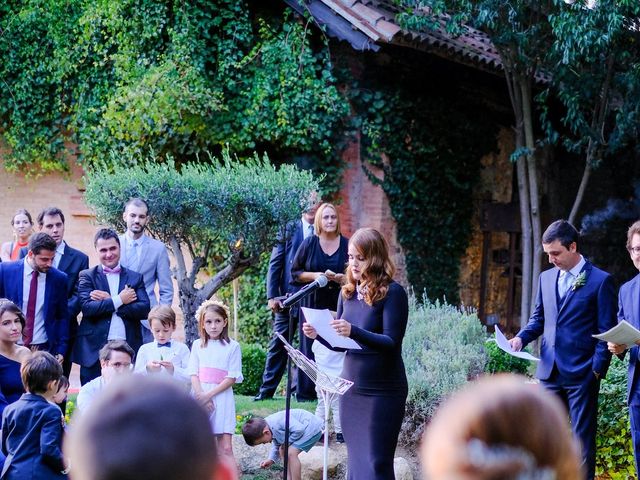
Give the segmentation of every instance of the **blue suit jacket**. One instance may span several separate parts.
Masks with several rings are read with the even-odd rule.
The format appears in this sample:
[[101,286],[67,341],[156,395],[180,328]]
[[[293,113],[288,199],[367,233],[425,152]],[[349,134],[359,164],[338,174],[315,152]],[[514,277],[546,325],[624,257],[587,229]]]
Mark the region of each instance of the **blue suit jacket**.
[[[60,354],[66,357],[69,337],[69,320],[67,304],[67,275],[53,267],[46,273],[45,295],[43,309],[45,328],[49,344],[49,352],[55,355]],[[0,296],[9,299],[22,309],[23,301],[23,276],[25,259],[16,261],[0,263]]]
[[[65,249],[57,268],[67,275],[68,314],[70,319],[76,319],[81,310],[78,295],[78,276],[81,271],[89,268],[89,263],[88,256],[82,252],[65,244]],[[20,258],[24,258],[29,251],[26,247],[21,249],[20,254]],[[77,329],[77,324],[71,323],[72,335]]]
[[[618,299],[618,321],[625,320],[636,328],[640,329],[640,273],[631,280],[620,287]],[[640,353],[640,347],[635,345],[630,348],[630,355],[628,372],[627,393],[627,401],[629,402],[632,391],[638,388],[638,380],[636,374],[636,367],[639,362],[638,356]]]
[[273,247],[267,275],[267,299],[283,296],[288,293],[292,293],[298,290],[300,286],[291,285],[291,268],[298,249],[303,240],[302,221],[298,220],[286,226],[284,238],[279,239],[277,244]]
[[50,403],[43,396],[26,393],[17,401],[10,405],[5,409],[2,421],[2,452],[7,456],[0,478],[4,480],[33,480],[66,479],[66,475],[61,473],[65,468],[61,450],[63,430],[62,421],[62,414],[60,408]]
[[578,288],[569,290],[562,304],[558,306],[557,281],[560,270],[555,267],[544,272],[540,276],[537,297],[534,311],[526,327],[518,333],[525,345],[542,335],[540,361],[535,375],[542,380],[548,380],[555,364],[562,375],[568,379],[577,380],[584,378],[593,371],[605,377],[611,358],[606,342],[599,342],[591,335],[604,332],[616,325],[615,290],[611,276],[587,261],[583,269],[586,276],[586,284]]
[[[79,295],[83,317],[78,328],[78,332],[73,354],[73,361],[85,367],[90,367],[98,361],[99,350],[107,343],[112,314],[115,310],[112,299],[97,301],[90,298],[91,291],[98,290],[109,292],[109,285],[101,265],[89,269],[81,272],[79,278]],[[127,342],[136,353],[142,344],[140,324],[141,320],[146,319],[150,309],[150,302],[147,295],[142,275],[122,267],[120,274],[118,291],[122,291],[127,284],[136,291],[137,300],[127,305],[122,305],[117,309],[117,314],[124,322]]]

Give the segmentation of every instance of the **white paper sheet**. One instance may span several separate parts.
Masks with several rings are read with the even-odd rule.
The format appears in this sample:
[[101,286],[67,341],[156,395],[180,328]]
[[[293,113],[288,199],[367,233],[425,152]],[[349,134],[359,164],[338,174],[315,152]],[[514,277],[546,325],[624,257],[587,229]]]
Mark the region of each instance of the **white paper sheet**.
[[640,331],[634,327],[625,320],[623,320],[611,329],[601,334],[593,335],[596,339],[622,345],[633,346],[636,341],[640,340]]
[[513,356],[524,359],[532,361],[540,361],[540,359],[524,351],[519,351],[517,352],[513,350],[510,344],[504,335],[496,324],[495,329],[495,339],[497,344],[500,349]]
[[328,309],[320,310],[303,307],[301,307],[305,320],[314,327],[319,335],[333,347],[352,349],[361,349],[360,345],[352,339],[347,337],[341,336],[334,330],[330,323],[333,319],[333,316]]

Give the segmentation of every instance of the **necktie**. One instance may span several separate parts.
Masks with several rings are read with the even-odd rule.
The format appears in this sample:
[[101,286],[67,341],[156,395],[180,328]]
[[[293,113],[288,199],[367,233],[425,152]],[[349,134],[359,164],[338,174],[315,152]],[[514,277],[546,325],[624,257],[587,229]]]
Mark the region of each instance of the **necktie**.
[[121,271],[121,267],[119,266],[112,268],[104,266],[103,267],[103,272],[106,274],[119,274]]
[[33,339],[36,305],[38,281],[37,280],[39,271],[33,270],[30,284],[26,315],[26,323],[24,331],[24,342],[25,346],[29,346]]
[[170,348],[171,346],[171,342],[167,342],[163,344],[158,344],[158,347],[166,347]]
[[140,245],[138,241],[134,241],[131,246],[129,254],[128,265],[129,269],[136,272],[139,272],[139,263],[140,249]]
[[312,236],[314,233],[314,225],[310,225],[308,226],[309,236]]
[[558,292],[561,299],[565,297],[569,290],[573,282],[573,275],[567,271],[562,274],[559,278],[558,283]]

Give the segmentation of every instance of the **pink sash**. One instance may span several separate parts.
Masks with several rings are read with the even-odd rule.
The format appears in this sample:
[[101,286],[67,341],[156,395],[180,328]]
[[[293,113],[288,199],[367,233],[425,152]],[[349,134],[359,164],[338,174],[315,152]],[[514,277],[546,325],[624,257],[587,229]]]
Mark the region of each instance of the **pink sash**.
[[228,375],[228,371],[216,368],[210,367],[200,367],[198,374],[199,380],[204,383],[213,383],[217,384],[221,383],[224,378]]

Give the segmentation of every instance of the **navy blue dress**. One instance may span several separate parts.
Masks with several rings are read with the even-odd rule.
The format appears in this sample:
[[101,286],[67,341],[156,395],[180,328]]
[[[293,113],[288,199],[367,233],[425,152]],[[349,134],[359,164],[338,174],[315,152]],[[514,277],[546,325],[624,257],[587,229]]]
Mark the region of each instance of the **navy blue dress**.
[[363,300],[358,300],[356,294],[345,300],[341,295],[338,307],[338,317],[351,323],[351,338],[361,346],[362,350],[347,350],[342,374],[343,378],[353,381],[354,385],[341,397],[340,404],[342,429],[348,452],[348,480],[394,480],[393,460],[399,434],[404,416],[408,387],[402,355],[402,343],[408,319],[408,300],[405,290],[399,284],[391,282],[386,297],[370,306]]
[[20,374],[20,362],[8,358],[0,354],[0,419],[6,406],[18,400],[23,393],[25,393]]

